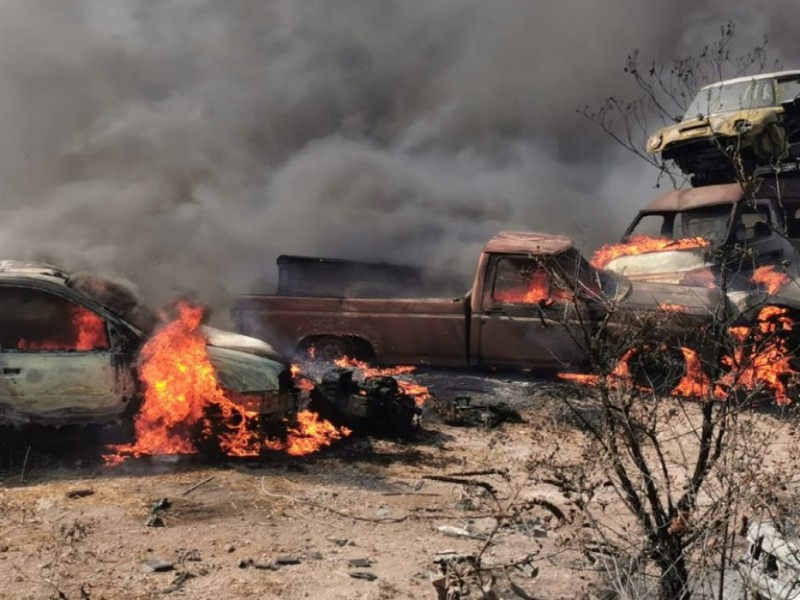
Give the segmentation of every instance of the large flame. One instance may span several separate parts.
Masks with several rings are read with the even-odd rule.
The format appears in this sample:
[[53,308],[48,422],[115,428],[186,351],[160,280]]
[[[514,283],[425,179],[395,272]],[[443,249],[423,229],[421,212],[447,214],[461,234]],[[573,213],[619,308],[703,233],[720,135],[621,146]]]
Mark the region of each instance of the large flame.
[[[684,374],[672,391],[671,395],[692,398],[712,398],[723,400],[738,392],[768,391],[772,394],[777,404],[782,405],[791,403],[791,386],[800,376],[791,363],[792,354],[782,333],[790,332],[795,324],[784,307],[768,306],[761,309],[753,326],[739,326],[728,329],[735,343],[731,356],[722,356],[722,362],[728,369],[717,381],[713,381],[707,373],[697,353],[690,348],[682,347],[681,351],[685,360]],[[626,351],[606,380],[606,384],[616,389],[637,387],[632,380],[629,362],[633,351]],[[602,379],[597,375],[562,373],[558,377],[586,385],[598,386]]]
[[530,277],[523,281],[516,287],[495,290],[494,299],[499,302],[527,304],[537,304],[550,305],[557,301],[569,301],[571,297],[568,291],[557,289],[551,290],[548,273],[542,268],[533,272]]
[[350,433],[345,430],[338,430],[326,421],[317,419],[315,415],[301,413],[296,425],[287,424],[289,428],[286,442],[279,440],[262,440],[253,425],[258,419],[258,412],[247,408],[246,398],[229,398],[221,387],[207,350],[207,341],[201,327],[203,315],[203,308],[180,302],[177,306],[177,318],[165,325],[141,348],[139,376],[144,386],[144,400],[135,420],[136,441],[132,444],[111,447],[117,454],[105,458],[111,463],[119,462],[121,457],[163,454],[192,454],[197,452],[196,441],[200,438],[215,435],[222,451],[230,456],[257,456],[263,448],[282,450],[294,455],[308,454]]
[[677,239],[673,239],[640,235],[631,235],[626,242],[622,243],[604,245],[592,254],[591,265],[598,269],[604,269],[610,261],[623,256],[637,255],[654,252],[691,249],[709,247],[709,241],[701,237]]
[[759,285],[769,294],[775,294],[783,287],[791,281],[790,277],[785,273],[776,271],[774,265],[765,265],[756,269],[750,280],[755,284]]

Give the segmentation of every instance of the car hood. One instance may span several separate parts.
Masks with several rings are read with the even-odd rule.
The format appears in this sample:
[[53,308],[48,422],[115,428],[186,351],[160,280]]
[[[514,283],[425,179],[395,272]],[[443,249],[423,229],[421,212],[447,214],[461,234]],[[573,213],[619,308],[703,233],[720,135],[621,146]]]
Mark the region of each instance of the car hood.
[[642,282],[633,283],[633,288],[623,305],[626,309],[643,310],[651,310],[658,308],[665,310],[673,310],[681,313],[706,316],[715,312],[724,302],[723,294],[719,288],[696,287],[664,283]]
[[701,118],[688,119],[676,124],[668,126],[658,131],[651,139],[661,136],[661,142],[656,146],[648,146],[648,152],[659,152],[670,145],[713,135],[737,136],[738,132],[735,128],[736,121],[749,121],[752,125],[751,133],[758,133],[765,125],[777,121],[778,115],[784,112],[783,107],[765,107],[739,110],[716,114]]
[[259,339],[229,331],[207,326],[203,326],[203,332],[206,337],[209,346],[234,350],[268,358],[281,363],[288,364],[288,362],[284,356],[267,343]]
[[683,250],[666,250],[619,257],[610,261],[605,269],[635,282],[642,281],[650,281],[674,284],[681,283],[687,272],[708,266],[705,257],[706,249],[687,249]]
[[216,346],[207,346],[209,356],[216,370],[217,376],[222,387],[232,391],[242,393],[276,391],[280,388],[279,376],[286,368],[284,364],[268,358],[250,353]]

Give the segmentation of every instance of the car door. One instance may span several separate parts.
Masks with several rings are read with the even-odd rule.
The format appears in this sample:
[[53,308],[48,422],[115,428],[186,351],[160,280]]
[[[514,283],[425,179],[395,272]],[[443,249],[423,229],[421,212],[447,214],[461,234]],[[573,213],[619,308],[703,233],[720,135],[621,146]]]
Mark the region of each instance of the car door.
[[584,355],[580,338],[581,320],[588,317],[573,299],[569,291],[558,287],[549,261],[524,256],[502,255],[494,258],[489,262],[483,300],[483,311],[479,319],[479,363],[485,366],[525,368],[566,368],[584,363]]
[[0,285],[0,424],[19,426],[29,423],[59,426],[63,425],[110,422],[120,418],[135,395],[135,385],[129,358],[109,341],[109,324],[103,316],[81,304],[53,291],[26,286]]

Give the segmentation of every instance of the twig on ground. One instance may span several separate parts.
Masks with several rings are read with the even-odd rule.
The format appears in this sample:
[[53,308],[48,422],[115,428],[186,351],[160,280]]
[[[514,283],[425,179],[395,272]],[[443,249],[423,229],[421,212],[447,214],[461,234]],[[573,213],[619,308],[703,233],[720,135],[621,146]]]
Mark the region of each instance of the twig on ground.
[[181,493],[181,496],[185,496],[193,491],[215,479],[215,476],[211,476],[193,485]]

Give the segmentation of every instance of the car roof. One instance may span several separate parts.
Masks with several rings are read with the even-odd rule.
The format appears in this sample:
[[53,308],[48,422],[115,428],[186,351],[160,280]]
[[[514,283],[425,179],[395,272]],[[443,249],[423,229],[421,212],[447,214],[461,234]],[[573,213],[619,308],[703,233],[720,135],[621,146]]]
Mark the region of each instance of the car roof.
[[782,77],[789,77],[796,76],[800,77],[800,70],[786,70],[788,71],[783,71],[744,76],[712,83],[702,87],[700,91],[749,81],[775,78]]
[[55,266],[45,263],[20,261],[14,260],[0,260],[0,280],[13,278],[15,279],[24,278],[48,281],[66,286],[70,274]]
[[573,247],[573,243],[570,238],[558,235],[532,232],[504,231],[491,238],[484,247],[484,252],[501,253],[513,253],[526,254],[534,252],[538,254],[559,254]]
[[[734,204],[745,198],[745,194],[740,183],[731,183],[672,190],[656,198],[644,210],[651,211],[675,212],[710,206],[724,204]],[[800,202],[800,177],[788,177],[779,181],[780,193],[776,193],[776,185],[774,180],[764,180],[754,196],[758,198],[778,197],[785,201]]]

